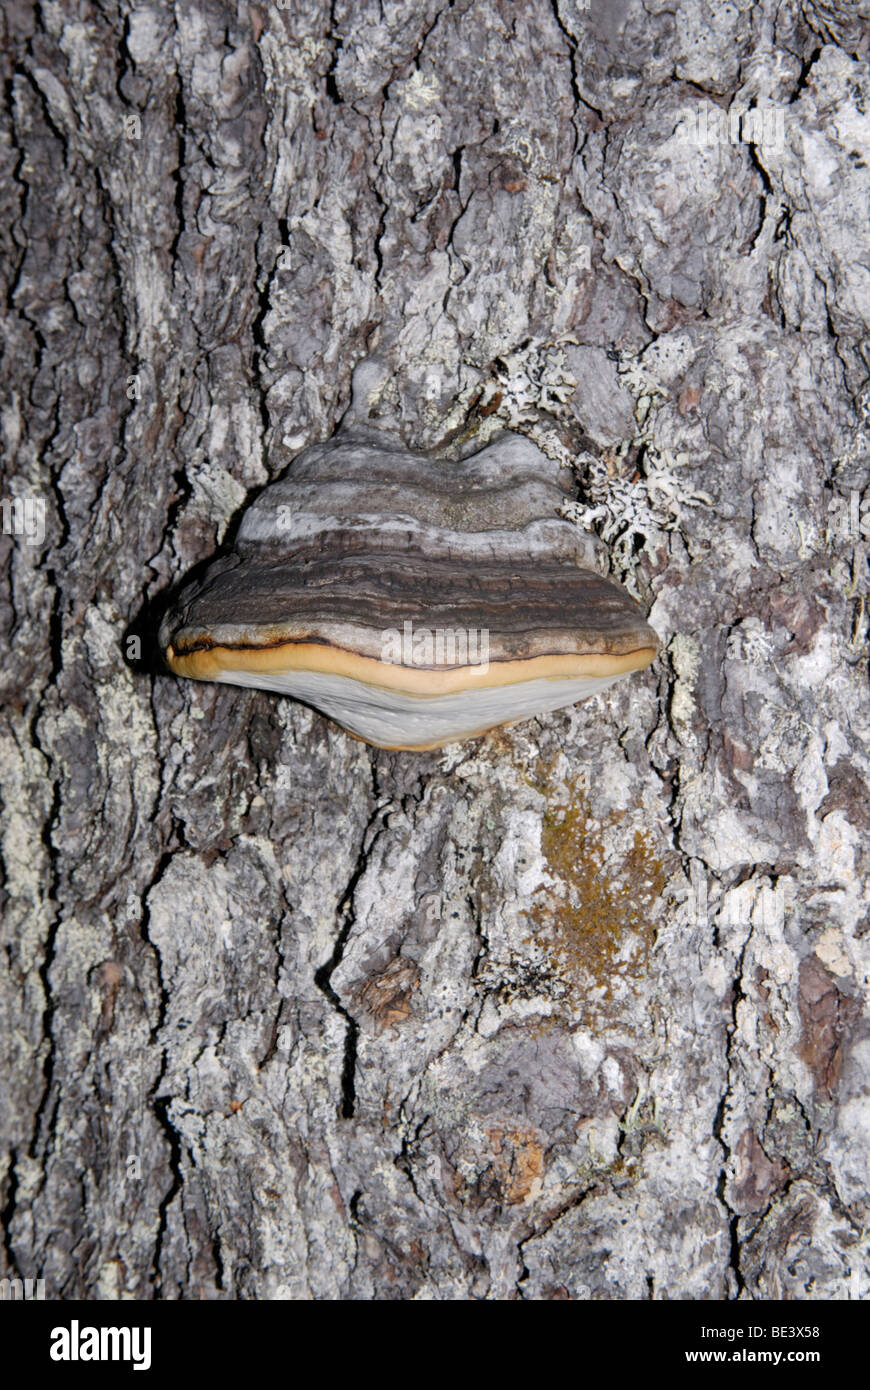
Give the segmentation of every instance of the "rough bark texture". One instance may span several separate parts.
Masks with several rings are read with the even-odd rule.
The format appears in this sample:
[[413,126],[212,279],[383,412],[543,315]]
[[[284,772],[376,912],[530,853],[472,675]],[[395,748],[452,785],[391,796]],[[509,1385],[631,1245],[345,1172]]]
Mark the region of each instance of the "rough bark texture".
[[[3,1259],[6,1276],[44,1277],[48,1298],[833,1298],[869,1290],[870,1038],[868,1022],[866,527],[861,506],[868,459],[870,96],[867,2],[673,0],[456,0],[452,3],[43,0],[5,0],[2,57],[3,497],[46,501],[45,536],[2,535]],[[437,755],[374,753],[302,706],[257,692],[180,682],[157,669],[153,637],[166,592],[218,549],[245,502],[307,443],[330,436],[348,405],[354,365],[376,358],[371,417],[415,448],[471,447],[507,424],[579,459],[579,499],[610,544],[612,571],[645,603],[667,649],[652,669],[573,709]],[[767,101],[772,123],[699,143],[691,131]]]

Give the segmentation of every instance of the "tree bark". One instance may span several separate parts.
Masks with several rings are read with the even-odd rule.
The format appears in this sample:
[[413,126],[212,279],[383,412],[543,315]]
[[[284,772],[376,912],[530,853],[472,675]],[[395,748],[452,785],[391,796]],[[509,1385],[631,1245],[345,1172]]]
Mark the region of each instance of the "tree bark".
[[[870,356],[868,4],[682,0],[378,2],[7,0],[2,13],[3,537],[2,601],[3,1275],[44,1279],[47,1298],[844,1298],[869,1291],[870,1035],[868,1024],[866,517]],[[578,515],[607,539],[611,571],[643,602],[666,646],[653,668],[574,708],[435,754],[388,753],[363,747],[307,707],[263,693],[176,680],[161,669],[153,639],[169,590],[221,547],[247,501],[307,444],[332,435],[349,403],[354,366],[375,360],[370,416],[418,450],[462,451],[508,426],[578,460]]]

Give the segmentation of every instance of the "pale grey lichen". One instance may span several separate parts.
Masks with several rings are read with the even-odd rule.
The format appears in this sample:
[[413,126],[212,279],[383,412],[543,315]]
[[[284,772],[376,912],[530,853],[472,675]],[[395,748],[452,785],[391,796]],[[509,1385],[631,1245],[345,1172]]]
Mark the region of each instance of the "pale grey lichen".
[[[490,430],[504,425],[530,438],[550,458],[575,471],[585,500],[565,502],[559,513],[585,530],[593,530],[611,550],[614,567],[621,572],[633,572],[642,550],[655,551],[665,533],[682,529],[685,506],[713,505],[709,494],[687,487],[674,471],[690,462],[687,452],[673,453],[659,419],[659,407],[669,396],[637,357],[623,358],[618,365],[619,378],[635,398],[636,433],[617,441],[599,457],[586,450],[578,452],[567,444],[559,424],[578,425],[571,403],[580,385],[565,361],[565,347],[580,344],[575,336],[566,334],[552,340],[534,339],[495,360],[485,381],[474,393],[474,404]],[[629,477],[622,471],[629,451],[639,452]]]
[[480,414],[527,436],[550,458],[567,467],[574,467],[574,454],[565,443],[556,426],[559,421],[573,421],[570,402],[579,385],[565,363],[564,347],[579,341],[571,335],[564,335],[554,340],[532,339],[520,347],[496,359],[490,366],[490,375],[476,391],[476,405]]
[[[562,512],[587,530],[593,528],[611,550],[614,566],[620,571],[633,571],[643,550],[654,551],[666,533],[683,529],[685,506],[713,506],[710,495],[685,485],[675,471],[690,462],[687,452],[675,453],[669,446],[659,420],[659,408],[669,395],[645,370],[636,358],[620,362],[619,377],[636,398],[635,415],[638,430],[630,439],[623,439],[600,457],[585,452],[573,462],[587,501],[570,503]],[[621,471],[631,450],[639,451],[630,476]]]

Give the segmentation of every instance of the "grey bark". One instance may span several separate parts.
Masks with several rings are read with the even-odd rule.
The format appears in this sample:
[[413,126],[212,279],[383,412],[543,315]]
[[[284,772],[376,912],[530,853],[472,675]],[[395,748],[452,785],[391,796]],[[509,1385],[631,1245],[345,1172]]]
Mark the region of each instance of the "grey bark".
[[[868,4],[679,0],[351,3],[8,1],[2,9],[3,497],[46,502],[44,540],[7,506],[2,570],[3,1274],[43,1279],[52,1298],[838,1298],[867,1295],[870,1036],[868,1025],[866,517],[870,349]],[[389,754],[360,746],[307,708],[257,692],[179,682],[159,670],[152,642],[165,593],[218,548],[248,497],[342,419],[355,365],[376,358],[371,417],[425,451],[462,425],[474,441],[507,424],[578,458],[579,497],[608,541],[612,570],[648,607],[667,649],[652,669],[569,711],[440,754]],[[699,123],[766,104],[771,121],[698,144]]]

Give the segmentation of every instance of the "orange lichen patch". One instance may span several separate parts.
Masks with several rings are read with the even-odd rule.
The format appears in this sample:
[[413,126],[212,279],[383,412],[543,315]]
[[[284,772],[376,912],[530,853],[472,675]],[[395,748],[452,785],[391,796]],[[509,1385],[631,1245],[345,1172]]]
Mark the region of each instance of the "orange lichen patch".
[[591,817],[585,793],[575,789],[569,803],[550,806],[543,817],[542,849],[553,884],[538,890],[538,900],[528,914],[537,939],[546,943],[567,982],[587,994],[590,983],[610,1002],[616,981],[640,979],[645,973],[657,931],[651,910],[665,889],[666,871],[640,830],[635,831],[630,849],[618,856],[608,849],[614,838],[611,832],[624,817],[625,812],[613,812],[601,820]]
[[544,1153],[540,1133],[531,1127],[518,1124],[498,1124],[487,1128],[487,1137],[492,1157],[492,1170],[505,1202],[511,1205],[521,1203],[539,1190],[544,1164]]

